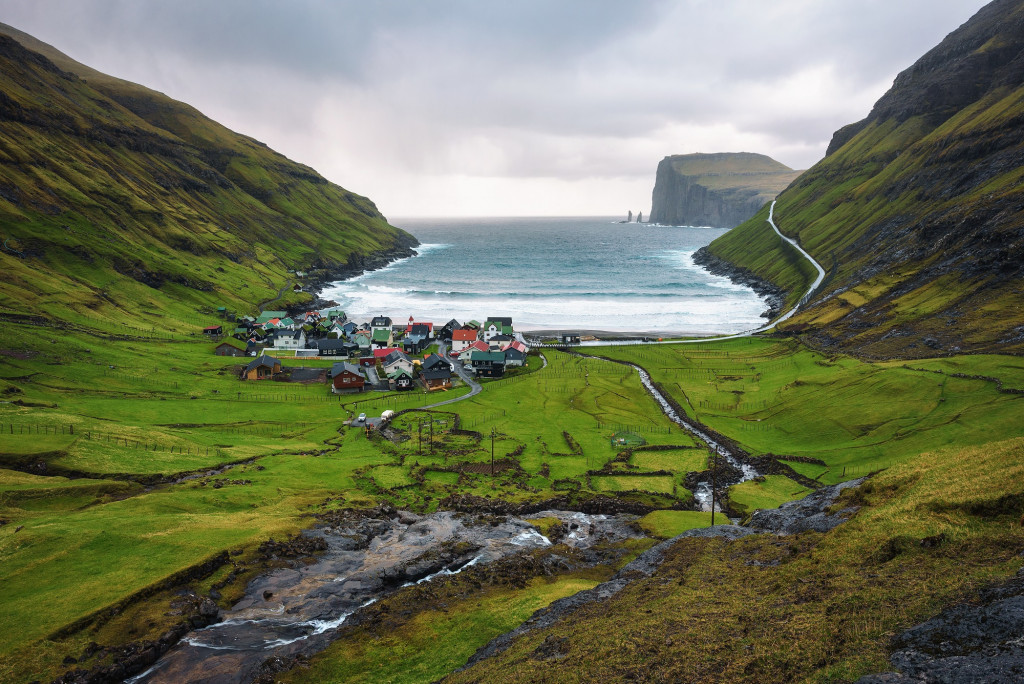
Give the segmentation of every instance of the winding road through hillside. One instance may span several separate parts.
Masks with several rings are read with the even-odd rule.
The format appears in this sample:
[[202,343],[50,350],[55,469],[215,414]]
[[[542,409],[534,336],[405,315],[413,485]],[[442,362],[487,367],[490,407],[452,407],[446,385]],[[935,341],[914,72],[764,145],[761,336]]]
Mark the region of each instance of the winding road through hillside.
[[[609,340],[598,340],[582,342],[573,347],[623,346],[627,345],[650,344],[692,344],[713,341],[722,341],[747,337],[764,332],[793,316],[810,298],[824,280],[825,272],[821,265],[793,239],[783,235],[774,222],[774,208],[777,201],[773,200],[771,204],[767,221],[780,238],[794,247],[814,266],[818,273],[817,277],[795,306],[779,317],[759,328],[725,336],[705,337],[683,340],[654,340],[648,341],[626,340],[621,341]],[[541,344],[535,340],[531,346],[551,347],[556,348],[566,346],[561,344]]]

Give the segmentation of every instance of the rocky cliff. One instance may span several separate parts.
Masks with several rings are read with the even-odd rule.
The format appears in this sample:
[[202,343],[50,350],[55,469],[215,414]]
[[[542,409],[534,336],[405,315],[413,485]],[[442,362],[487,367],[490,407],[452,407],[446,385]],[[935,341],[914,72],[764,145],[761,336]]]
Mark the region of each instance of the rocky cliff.
[[[774,218],[782,231],[797,240],[830,272],[823,286],[808,308],[783,326],[821,345],[878,357],[931,355],[961,351],[1024,351],[1024,264],[1019,257],[1024,245],[1024,6],[1020,0],[995,0],[901,74],[864,120],[836,132],[827,156],[779,195]],[[764,212],[708,246],[712,254],[743,267],[797,295],[810,283],[767,225]]]
[[659,163],[652,199],[651,224],[733,227],[748,219],[800,175],[801,171],[796,171],[764,155],[748,153],[729,153],[697,154],[667,156]]

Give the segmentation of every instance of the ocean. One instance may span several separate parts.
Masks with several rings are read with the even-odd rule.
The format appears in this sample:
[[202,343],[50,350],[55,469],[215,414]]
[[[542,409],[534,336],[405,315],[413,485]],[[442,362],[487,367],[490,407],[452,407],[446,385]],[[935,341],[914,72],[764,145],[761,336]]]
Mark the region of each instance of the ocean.
[[397,324],[410,318],[442,324],[451,319],[484,321],[489,316],[510,316],[517,330],[570,330],[676,334],[715,334],[745,331],[762,325],[766,304],[752,290],[711,274],[692,262],[692,253],[727,231],[719,228],[621,224],[610,218],[563,218],[404,219],[392,222],[420,239],[419,254],[349,280],[334,283],[322,290],[321,297],[334,300],[357,322],[378,315],[389,315]]

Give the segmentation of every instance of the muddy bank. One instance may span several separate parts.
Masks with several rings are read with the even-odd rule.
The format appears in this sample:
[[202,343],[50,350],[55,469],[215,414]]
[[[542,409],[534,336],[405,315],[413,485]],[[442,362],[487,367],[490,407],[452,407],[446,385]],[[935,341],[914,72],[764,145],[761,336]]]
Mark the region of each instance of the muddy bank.
[[[259,576],[248,585],[244,598],[218,616],[219,622],[186,634],[179,643],[149,669],[129,682],[177,682],[201,680],[210,684],[243,684],[260,675],[267,661],[286,663],[324,649],[345,625],[360,619],[360,611],[404,588],[447,577],[550,546],[552,542],[531,525],[518,517],[464,514],[448,511],[423,516],[381,507],[377,517],[355,517],[345,512],[321,517],[323,526],[307,532],[283,547],[266,544],[260,550],[272,558],[299,545],[298,555],[319,553],[307,562],[293,562]],[[558,517],[559,542],[584,552],[592,546],[640,536],[632,524],[635,516],[589,515],[581,512],[537,511],[540,517]],[[601,561],[599,553],[590,560]]]

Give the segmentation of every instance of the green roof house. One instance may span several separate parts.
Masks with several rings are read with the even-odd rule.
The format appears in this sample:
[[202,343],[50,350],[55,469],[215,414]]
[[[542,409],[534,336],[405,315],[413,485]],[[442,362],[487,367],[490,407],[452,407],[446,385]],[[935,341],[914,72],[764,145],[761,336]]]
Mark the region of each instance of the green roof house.
[[265,323],[272,319],[280,319],[287,316],[287,311],[262,311],[256,321],[258,323]]

